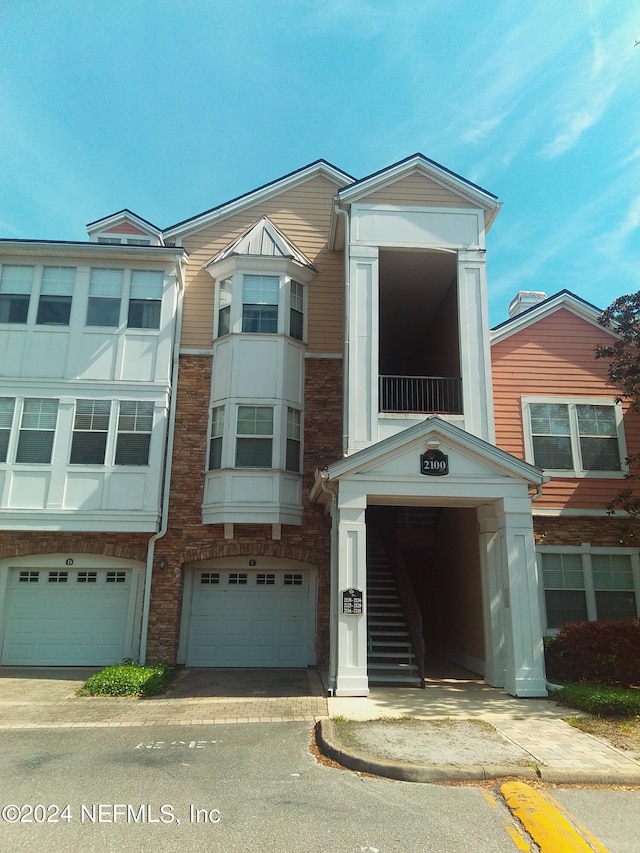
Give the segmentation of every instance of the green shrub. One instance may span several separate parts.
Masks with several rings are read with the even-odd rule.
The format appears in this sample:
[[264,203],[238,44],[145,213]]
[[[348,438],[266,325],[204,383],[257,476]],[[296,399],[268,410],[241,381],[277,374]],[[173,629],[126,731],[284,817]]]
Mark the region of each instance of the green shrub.
[[173,669],[163,665],[143,666],[127,662],[106,667],[86,680],[79,691],[79,695],[100,695],[123,696],[156,695],[164,690],[173,676]]
[[563,625],[556,637],[545,641],[545,657],[548,679],[553,682],[564,683],[584,682],[623,687],[640,686],[640,620],[633,619],[569,623]]
[[607,717],[631,717],[640,716],[640,689],[627,689],[582,683],[568,684],[552,695],[560,705],[576,708],[596,716]]

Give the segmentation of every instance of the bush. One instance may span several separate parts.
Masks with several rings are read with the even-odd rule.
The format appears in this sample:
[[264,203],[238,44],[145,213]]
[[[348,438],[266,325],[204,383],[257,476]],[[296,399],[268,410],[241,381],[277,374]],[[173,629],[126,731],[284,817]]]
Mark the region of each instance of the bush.
[[609,717],[631,717],[640,716],[640,689],[627,689],[582,683],[566,685],[552,696],[559,704],[579,709],[596,716]]
[[563,626],[556,637],[545,641],[545,657],[548,679],[554,683],[585,682],[610,686],[629,687],[640,685],[640,619],[626,619],[613,621],[569,623]]
[[78,692],[82,695],[141,696],[156,695],[164,690],[173,676],[173,669],[164,665],[144,666],[131,663],[124,663],[106,667],[86,680]]

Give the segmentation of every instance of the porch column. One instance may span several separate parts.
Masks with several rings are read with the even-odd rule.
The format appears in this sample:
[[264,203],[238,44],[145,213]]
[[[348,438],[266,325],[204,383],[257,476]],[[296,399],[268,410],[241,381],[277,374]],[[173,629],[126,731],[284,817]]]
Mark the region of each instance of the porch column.
[[498,516],[500,547],[502,553],[503,575],[503,611],[505,631],[505,688],[511,695],[523,697],[547,696],[544,662],[542,631],[538,590],[538,581],[530,500],[528,496],[520,498],[503,498]]
[[[365,520],[366,495],[350,493],[349,484],[340,483],[337,514],[338,536],[337,548],[338,554],[337,579],[337,668],[335,692],[337,696],[365,696],[369,694],[367,664],[366,528]],[[363,591],[363,613],[356,615],[342,613],[342,591],[353,588]]]
[[477,507],[479,537],[485,653],[485,664],[484,679],[487,684],[496,687],[503,687],[505,683],[505,639],[503,613],[502,584],[503,573],[502,556],[499,540],[496,501]]

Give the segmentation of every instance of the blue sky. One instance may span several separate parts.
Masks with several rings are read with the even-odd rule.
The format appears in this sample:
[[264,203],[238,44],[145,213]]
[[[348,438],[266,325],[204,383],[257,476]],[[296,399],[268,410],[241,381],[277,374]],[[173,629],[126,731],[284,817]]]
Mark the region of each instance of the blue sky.
[[498,195],[504,205],[488,238],[490,318],[494,325],[505,319],[508,302],[518,290],[571,291],[603,308],[620,294],[640,290],[640,44],[640,4],[635,0],[514,0],[175,0],[5,0],[0,3],[0,238],[86,239],[85,224],[125,207],[164,228],[321,158],[360,178],[418,151]]

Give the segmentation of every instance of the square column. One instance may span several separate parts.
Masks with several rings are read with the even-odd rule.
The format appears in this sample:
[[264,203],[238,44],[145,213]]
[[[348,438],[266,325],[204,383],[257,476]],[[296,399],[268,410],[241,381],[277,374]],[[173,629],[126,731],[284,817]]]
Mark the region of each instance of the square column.
[[505,689],[512,695],[522,697],[541,697],[547,695],[537,570],[530,500],[528,496],[521,498],[506,498],[501,501],[501,508],[497,518],[498,526],[499,548],[502,554],[503,612],[505,635]]
[[485,664],[484,679],[486,683],[494,687],[503,687],[505,683],[505,636],[503,612],[502,580],[503,576],[502,557],[502,550],[499,546],[498,525],[497,514],[498,510],[497,501],[477,507],[482,591],[482,599],[485,645]]
[[[337,622],[337,664],[335,694],[339,696],[365,696],[369,694],[367,667],[367,633],[366,556],[366,525],[365,521],[366,495],[349,496],[341,483],[337,511],[337,570],[336,574],[337,598],[332,595],[332,599],[337,606],[335,617]],[[342,612],[342,592],[353,587],[363,592],[363,612],[359,614],[346,614]]]

